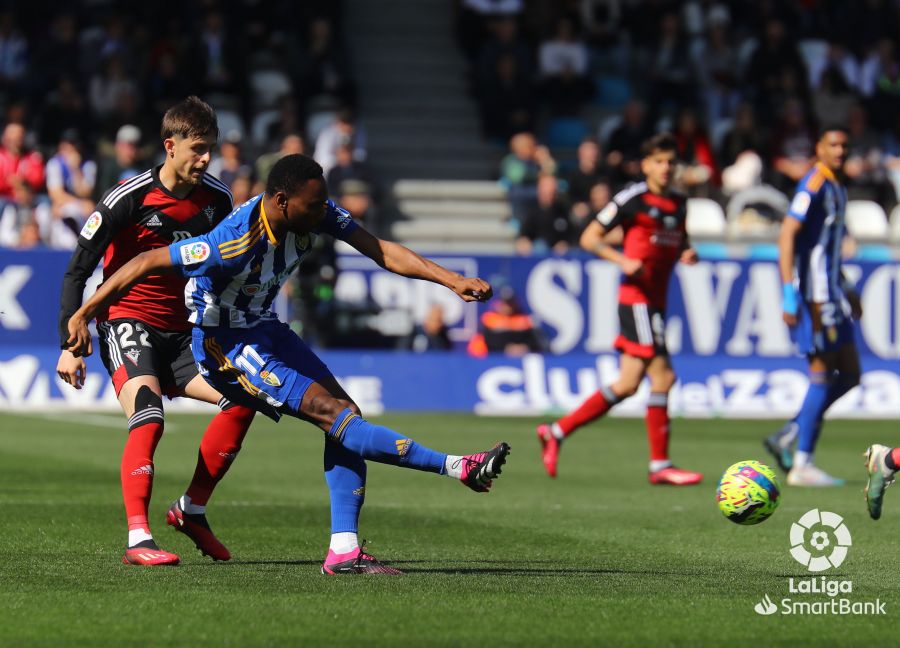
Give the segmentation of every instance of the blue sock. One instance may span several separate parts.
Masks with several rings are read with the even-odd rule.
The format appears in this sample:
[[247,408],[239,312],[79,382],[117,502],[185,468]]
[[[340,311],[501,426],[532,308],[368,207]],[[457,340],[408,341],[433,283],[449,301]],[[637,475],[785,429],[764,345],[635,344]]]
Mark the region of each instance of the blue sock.
[[830,385],[826,380],[826,375],[822,372],[810,373],[810,382],[806,396],[797,417],[797,422],[799,429],[798,451],[813,453],[820,428],[820,423],[826,407]]
[[443,474],[447,455],[427,448],[385,427],[372,424],[347,408],[340,413],[326,436],[363,457],[381,463],[392,464],[425,471]]
[[[859,375],[850,375],[837,371],[829,385],[826,401],[818,421],[818,427],[821,428],[822,422],[825,412],[838,400],[856,386],[859,382]],[[799,424],[800,411],[781,431],[788,432],[790,424]],[[818,430],[815,435],[818,435]]]
[[325,439],[324,462],[325,477],[329,490],[331,502],[331,534],[345,532],[357,533],[359,516],[365,499],[366,465],[362,457],[339,444]]

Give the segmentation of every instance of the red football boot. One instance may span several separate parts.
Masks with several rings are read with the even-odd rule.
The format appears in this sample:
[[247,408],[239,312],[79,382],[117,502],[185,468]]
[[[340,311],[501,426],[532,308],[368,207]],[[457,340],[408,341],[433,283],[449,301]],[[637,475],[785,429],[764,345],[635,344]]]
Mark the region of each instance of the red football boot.
[[680,469],[673,466],[670,466],[654,472],[649,473],[648,479],[651,484],[680,486],[693,485],[701,482],[703,475],[697,472]]
[[146,566],[174,566],[179,564],[180,560],[179,556],[175,554],[161,550],[152,542],[144,543],[153,545],[150,547],[139,547],[127,548],[122,560],[123,564],[139,565]]
[[557,477],[557,465],[560,447],[560,441],[552,433],[550,425],[546,424],[537,425],[536,433],[539,441],[542,447],[542,460],[547,473],[552,478]]
[[228,561],[231,557],[229,550],[217,539],[211,530],[204,514],[189,514],[184,512],[180,504],[180,500],[176,500],[171,506],[166,515],[167,524],[191,539],[203,555],[208,556],[217,561]]

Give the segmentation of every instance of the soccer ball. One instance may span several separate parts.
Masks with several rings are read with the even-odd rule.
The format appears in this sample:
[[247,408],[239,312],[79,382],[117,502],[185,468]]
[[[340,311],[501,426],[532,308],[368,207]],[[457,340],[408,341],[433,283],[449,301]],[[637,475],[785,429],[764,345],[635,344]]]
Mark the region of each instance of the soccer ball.
[[776,474],[767,466],[755,460],[746,460],[733,464],[724,472],[717,489],[717,500],[720,511],[731,521],[743,525],[753,525],[763,522],[773,514],[779,504],[780,488]]

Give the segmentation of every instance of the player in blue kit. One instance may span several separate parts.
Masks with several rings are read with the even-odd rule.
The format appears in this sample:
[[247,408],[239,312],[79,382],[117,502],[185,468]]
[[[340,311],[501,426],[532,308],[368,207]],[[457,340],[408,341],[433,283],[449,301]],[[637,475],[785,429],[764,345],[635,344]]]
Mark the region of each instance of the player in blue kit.
[[[765,440],[764,445],[788,474],[787,484],[797,486],[837,486],[844,482],[827,474],[813,464],[813,455],[825,412],[833,403],[859,383],[861,370],[852,320],[862,316],[859,296],[841,272],[841,255],[845,226],[846,190],[841,182],[841,172],[848,153],[848,134],[842,126],[827,126],[820,131],[816,146],[817,163],[801,181],[782,225],[779,241],[779,264],[783,287],[783,319],[791,328],[792,336],[800,351],[808,357],[809,387],[798,415],[783,428]],[[796,440],[797,448],[792,455],[791,448]]]
[[487,451],[463,456],[440,454],[390,429],[369,423],[316,354],[269,310],[278,291],[312,246],[315,236],[325,233],[345,241],[392,273],[442,284],[468,302],[489,300],[493,291],[482,279],[462,277],[398,244],[380,240],[358,225],[349,214],[328,199],[321,167],[307,156],[289,155],[278,161],[269,174],[265,193],[245,202],[209,233],[137,256],[112,275],[69,321],[69,347],[75,355],[92,353],[88,323],[94,314],[144,276],[173,271],[191,278],[184,293],[194,327],[192,349],[206,380],[229,398],[262,412],[276,420],[284,413],[313,423],[325,432],[325,473],[331,496],[332,540],[322,573],[401,573],[366,554],[357,542],[358,520],[364,498],[367,459],[450,476],[478,492],[487,492],[504,464],[510,449],[503,441]]

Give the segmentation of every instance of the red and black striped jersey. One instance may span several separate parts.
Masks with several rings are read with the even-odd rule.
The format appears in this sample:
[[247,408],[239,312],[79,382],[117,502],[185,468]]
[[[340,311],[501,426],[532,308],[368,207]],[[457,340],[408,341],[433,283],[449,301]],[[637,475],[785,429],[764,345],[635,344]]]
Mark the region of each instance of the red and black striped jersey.
[[618,193],[608,205],[596,217],[608,232],[620,225],[624,231],[623,254],[627,257],[641,260],[644,268],[638,275],[631,277],[623,276],[619,292],[619,303],[627,305],[646,303],[660,309],[666,309],[667,293],[671,274],[683,251],[688,245],[686,225],[686,196],[675,191],[664,195],[652,193],[645,183],[637,183]]
[[[103,255],[104,281],[129,260],[138,254],[208,232],[232,211],[232,196],[224,183],[209,174],[183,198],[173,196],[159,180],[159,167],[155,167],[112,188],[106,192],[81,230],[77,245],[91,253]],[[164,330],[181,331],[190,329],[184,297],[185,279],[175,273],[147,277],[135,285],[105,313],[98,316],[98,321],[120,318],[133,318]]]

